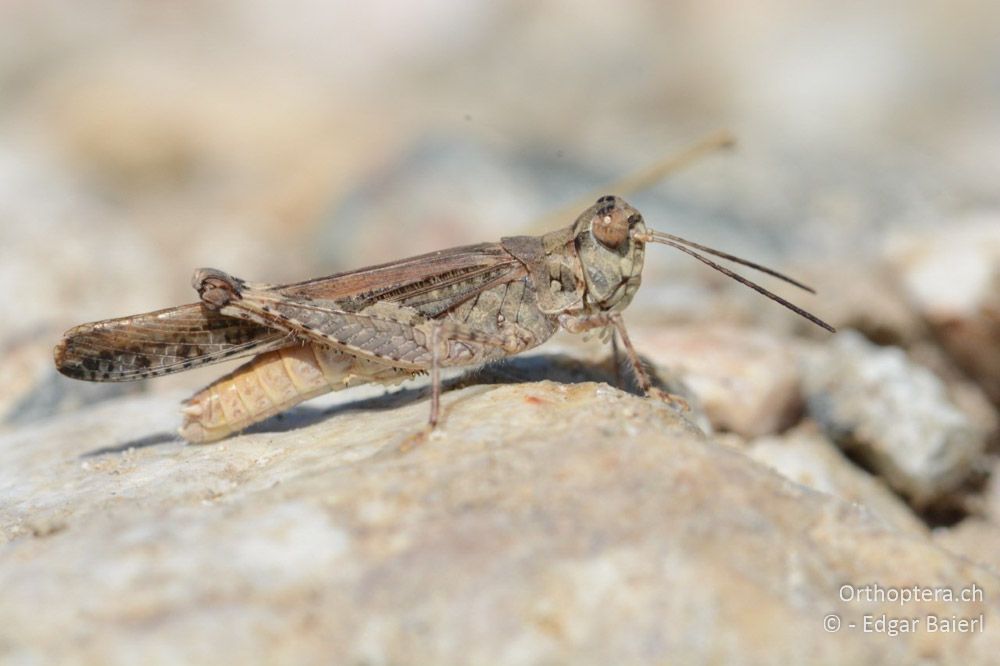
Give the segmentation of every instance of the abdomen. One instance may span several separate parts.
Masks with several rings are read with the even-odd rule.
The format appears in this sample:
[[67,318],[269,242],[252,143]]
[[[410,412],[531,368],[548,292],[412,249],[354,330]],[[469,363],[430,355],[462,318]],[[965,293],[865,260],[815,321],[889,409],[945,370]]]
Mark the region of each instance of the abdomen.
[[184,439],[194,443],[215,441],[279,413],[303,401],[328,392],[374,381],[389,384],[398,383],[416,374],[413,370],[396,368],[324,347],[306,345],[285,348],[262,354],[201,390],[185,402],[182,412],[184,419],[179,432]]

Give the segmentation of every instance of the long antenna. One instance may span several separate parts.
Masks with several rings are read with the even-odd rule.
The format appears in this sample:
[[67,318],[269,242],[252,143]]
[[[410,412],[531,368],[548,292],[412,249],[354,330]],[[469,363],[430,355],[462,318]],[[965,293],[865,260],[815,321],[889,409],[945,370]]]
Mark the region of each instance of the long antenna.
[[811,293],[816,294],[814,289],[794,279],[775,270],[750,261],[707,246],[696,243],[675,235],[655,230],[649,230],[654,238],[673,241],[737,263],[770,275]]
[[[740,275],[683,245],[668,238],[660,232],[648,232],[641,234],[636,234],[634,239],[646,242],[655,242],[671,246],[694,257],[718,271],[754,290],[772,300],[777,302],[793,312],[830,332],[835,333],[836,329],[816,316],[768,290],[760,285]],[[784,277],[771,270],[739,259],[739,263],[762,270],[777,277]]]

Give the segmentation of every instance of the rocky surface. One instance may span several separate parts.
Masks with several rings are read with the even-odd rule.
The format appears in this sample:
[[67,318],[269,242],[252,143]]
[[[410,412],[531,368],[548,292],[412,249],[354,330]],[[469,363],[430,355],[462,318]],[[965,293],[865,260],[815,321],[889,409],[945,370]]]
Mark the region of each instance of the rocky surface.
[[789,479],[820,492],[828,494],[864,508],[883,522],[888,528],[926,536],[927,528],[910,509],[882,480],[859,468],[843,455],[836,445],[827,439],[812,422],[782,435],[757,438],[748,443],[747,453],[752,458],[767,465]]
[[701,325],[665,327],[656,330],[642,329],[636,334],[635,345],[657,365],[680,377],[701,405],[714,428],[750,437],[778,432],[786,428],[797,420],[802,408],[798,359],[790,340],[747,327]]
[[[172,403],[161,396],[116,401],[0,438],[0,525],[5,542],[0,557],[0,651],[8,664],[68,660],[96,663],[165,662],[526,663],[985,663],[1000,647],[1000,578],[908,530],[898,531],[862,508],[788,480],[729,447],[714,443],[665,404],[592,383],[568,385],[545,382],[510,386],[474,386],[446,393],[444,426],[414,447],[428,405],[404,394],[326,407],[325,418],[304,427],[295,418],[214,446],[186,446],[171,438]],[[918,633],[894,636],[863,633],[860,622],[882,617],[983,616],[988,630],[969,634]],[[875,583],[885,587],[979,585],[983,601],[879,602],[844,594],[842,586]],[[823,631],[831,612],[845,623],[839,633]]]
[[[771,3],[741,9],[734,3],[577,3],[569,13],[560,3],[276,3],[236,0],[169,3],[50,0],[0,5],[0,663],[286,662],[391,663],[990,663],[995,661],[1000,481],[997,302],[1000,136],[996,74],[1000,4],[982,0],[961,6]],[[544,231],[573,220],[566,203],[607,193],[610,184],[721,127],[734,131],[737,150],[701,159],[642,192],[620,191],[654,227],[780,269],[818,288],[815,297],[740,266],[736,269],[850,333],[834,337],[671,247],[650,249],[640,291],[624,318],[662,388],[683,396],[693,408],[684,415],[618,391],[607,350],[555,340],[535,356],[453,381],[441,432],[405,452],[428,413],[418,385],[388,397],[365,387],[316,401],[215,446],[186,447],[175,438],[178,400],[227,371],[218,365],[131,386],[74,384],[53,373],[50,349],[70,325],[191,302],[191,270],[212,265],[254,281],[291,282],[460,244]],[[980,583],[986,598],[974,604],[842,602],[840,584],[964,586]],[[902,620],[931,613],[987,617],[986,632],[865,635],[845,625],[866,614]],[[821,628],[830,611],[846,622],[835,635]]]
[[923,505],[959,486],[976,467],[985,449],[987,433],[982,432],[971,419],[949,401],[944,383],[929,370],[912,363],[899,348],[879,348],[855,332],[841,332],[824,345],[804,355],[803,382],[809,414],[821,424],[829,437],[857,455],[881,474],[892,487],[908,496],[918,505]]
[[995,353],[1000,346],[1000,216],[994,211],[952,220],[945,228],[917,232],[899,232],[891,238],[887,250],[887,257],[894,270],[897,279],[915,307],[933,327],[943,346],[969,375],[975,378],[995,404],[1000,404],[1000,354]]
[[803,278],[817,289],[818,300],[824,319],[839,329],[853,329],[878,344],[908,347],[928,338],[928,325],[898,283],[893,270],[881,258],[874,260],[852,261],[847,269],[842,260],[812,266],[804,272]]
[[74,411],[91,404],[123,395],[139,393],[148,387],[141,384],[90,383],[68,382],[58,373],[53,364],[51,339],[56,336],[50,331],[43,331],[40,335],[13,343],[0,350],[3,362],[0,366],[0,429],[11,428],[34,421],[48,418],[55,414]]
[[996,522],[979,518],[969,518],[949,529],[942,528],[935,530],[933,535],[935,543],[946,549],[982,566],[991,570],[996,574],[1000,574],[1000,563],[996,554],[1000,551],[1000,530],[997,526]]

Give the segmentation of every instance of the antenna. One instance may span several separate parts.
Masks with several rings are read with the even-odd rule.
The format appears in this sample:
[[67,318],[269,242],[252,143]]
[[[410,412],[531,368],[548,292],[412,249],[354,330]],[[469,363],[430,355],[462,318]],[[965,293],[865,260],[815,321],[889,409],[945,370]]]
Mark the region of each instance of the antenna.
[[694,257],[705,264],[752,289],[826,330],[835,333],[836,329],[821,319],[752,281],[696,252],[691,246],[776,277],[805,290],[815,294],[813,289],[774,270],[734,256],[666,233],[651,230],[643,233],[636,233],[633,237],[637,241],[659,243],[668,245]]

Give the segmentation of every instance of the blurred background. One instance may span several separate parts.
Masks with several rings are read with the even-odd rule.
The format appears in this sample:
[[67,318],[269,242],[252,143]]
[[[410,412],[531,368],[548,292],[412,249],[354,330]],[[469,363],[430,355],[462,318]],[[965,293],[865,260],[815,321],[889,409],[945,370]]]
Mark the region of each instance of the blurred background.
[[[195,300],[188,280],[194,267],[213,266],[256,281],[299,280],[454,245],[540,231],[536,220],[723,127],[737,135],[738,149],[706,158],[651,189],[628,197],[659,228],[793,271],[818,283],[821,295],[797,300],[838,325],[855,326],[882,343],[912,344],[931,326],[968,373],[993,363],[980,385],[997,401],[1000,363],[972,353],[995,338],[1000,254],[1000,4],[986,0],[891,2],[543,2],[391,1],[356,3],[245,0],[150,2],[4,0],[0,9],[0,412],[15,423],[128,387],[71,388],[52,370],[51,349],[65,327]],[[794,317],[667,248],[653,248],[647,259],[646,285],[628,315],[642,325],[724,319],[799,330]],[[185,387],[202,383],[183,374]]]

